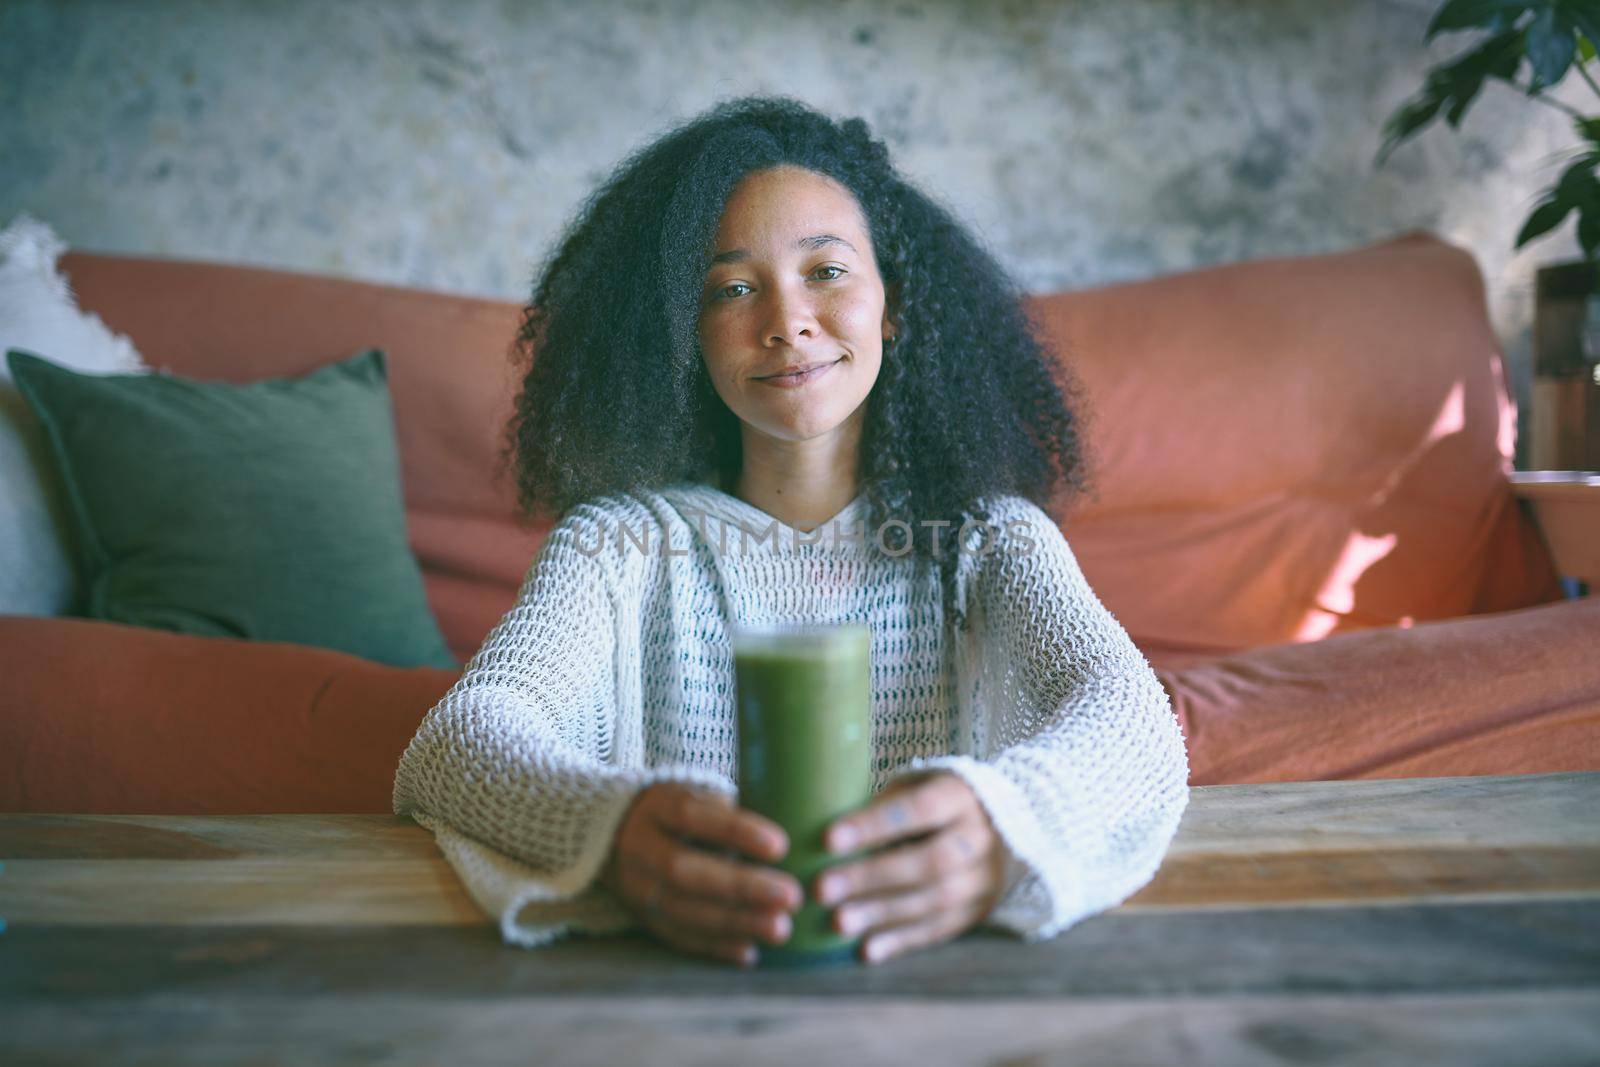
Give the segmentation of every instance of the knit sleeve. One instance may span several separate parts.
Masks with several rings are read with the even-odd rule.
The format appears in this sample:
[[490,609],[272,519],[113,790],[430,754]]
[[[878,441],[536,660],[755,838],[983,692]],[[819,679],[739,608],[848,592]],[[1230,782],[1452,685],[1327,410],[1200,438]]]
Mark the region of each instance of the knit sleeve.
[[515,606],[495,625],[461,677],[426,716],[401,757],[394,780],[393,809],[428,828],[475,902],[498,922],[505,941],[530,948],[577,931],[607,934],[634,924],[614,895],[596,880],[621,819],[637,792],[656,782],[679,781],[727,792],[727,783],[708,771],[682,765],[624,766],[614,743],[626,712],[618,707],[614,658],[619,623],[638,614],[618,610],[618,597],[639,596],[593,549],[607,529],[604,513],[583,504],[567,513],[547,537],[521,585]]
[[1168,698],[1152,668],[1087,583],[1059,527],[1040,509],[1022,498],[1006,497],[990,511],[1001,532],[993,549],[970,565],[969,611],[975,611],[971,700],[976,754],[913,759],[895,777],[948,769],[967,781],[990,816],[1006,848],[1006,886],[986,921],[1035,942],[1052,937],[1077,921],[1125,899],[1155,875],[1188,801],[1188,768],[1184,739]]

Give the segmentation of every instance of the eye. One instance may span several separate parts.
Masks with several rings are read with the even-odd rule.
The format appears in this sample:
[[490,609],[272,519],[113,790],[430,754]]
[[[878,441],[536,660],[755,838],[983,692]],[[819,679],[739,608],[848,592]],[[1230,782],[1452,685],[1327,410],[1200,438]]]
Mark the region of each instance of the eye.
[[716,291],[715,298],[722,299],[731,299],[743,294],[732,293],[731,290],[740,289],[747,290],[751,288],[743,283],[734,282],[722,287]]
[[836,265],[827,264],[819,267],[812,274],[816,274],[827,271],[835,272],[820,280],[834,280],[846,272],[843,268]]

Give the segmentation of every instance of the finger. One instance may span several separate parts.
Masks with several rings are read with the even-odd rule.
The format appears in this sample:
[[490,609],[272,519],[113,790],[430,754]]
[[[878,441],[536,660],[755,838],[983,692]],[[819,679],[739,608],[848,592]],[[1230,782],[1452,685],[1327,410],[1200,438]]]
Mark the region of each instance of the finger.
[[905,785],[886,789],[864,808],[839,818],[830,826],[825,840],[829,850],[838,853],[873,847],[936,830],[958,819],[970,811],[974,803],[971,792],[959,778],[950,774],[940,774]]
[[730,905],[718,900],[689,896],[664,894],[660,906],[662,916],[673,923],[714,936],[739,936],[747,938],[760,938],[776,945],[784,943],[792,933],[792,920],[788,914],[774,908],[752,908]]
[[831,918],[833,927],[844,936],[871,935],[873,931],[932,919],[944,913],[960,910],[983,897],[991,888],[982,868],[975,865],[946,879],[908,891],[854,898],[835,910]]
[[651,931],[670,945],[693,955],[736,963],[747,968],[757,961],[757,948],[748,938],[709,936],[700,931],[685,928],[667,921],[658,921],[650,924]]
[[975,825],[969,820],[960,822],[922,841],[901,845],[861,860],[825,869],[816,879],[814,894],[819,903],[830,905],[863,895],[922,887],[983,865],[985,848]]
[[655,821],[664,829],[712,844],[734,848],[752,857],[770,862],[779,861],[788,851],[788,838],[783,828],[773,821],[736,805],[734,799],[727,795],[684,790],[674,794],[654,809]]
[[863,940],[861,952],[863,958],[870,963],[876,963],[911,950],[936,944],[959,935],[986,915],[993,902],[991,898],[985,897],[954,910],[942,913],[930,919],[906,924],[876,933]]
[[636,873],[640,877],[665,883],[664,892],[679,895],[714,898],[751,906],[767,906],[793,911],[802,904],[803,892],[798,879],[788,872],[719,855],[685,843],[658,831],[647,839],[640,851],[640,858],[645,869]]

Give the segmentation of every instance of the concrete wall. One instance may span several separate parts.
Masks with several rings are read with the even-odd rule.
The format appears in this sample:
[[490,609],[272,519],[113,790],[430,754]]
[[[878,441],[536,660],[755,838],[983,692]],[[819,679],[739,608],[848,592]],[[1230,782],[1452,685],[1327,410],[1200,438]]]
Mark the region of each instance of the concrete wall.
[[[228,260],[512,298],[525,294],[536,264],[592,184],[632,147],[719,99],[754,91],[788,92],[832,112],[864,115],[889,141],[903,167],[975,225],[1029,288],[1082,286],[1267,255],[1340,249],[1422,225],[1474,250],[1487,276],[1492,312],[1525,407],[1534,267],[1575,254],[1572,226],[1513,257],[1510,243],[1573,140],[1565,117],[1493,85],[1457,131],[1435,128],[1374,170],[1383,118],[1418,87],[1427,64],[1460,50],[1460,38],[1420,44],[1432,0],[1022,0],[1000,3],[537,2],[533,0],[0,2],[0,222],[25,209],[53,224],[71,244],[95,250]],[[1600,103],[1571,78],[1559,96],[1593,113]]]

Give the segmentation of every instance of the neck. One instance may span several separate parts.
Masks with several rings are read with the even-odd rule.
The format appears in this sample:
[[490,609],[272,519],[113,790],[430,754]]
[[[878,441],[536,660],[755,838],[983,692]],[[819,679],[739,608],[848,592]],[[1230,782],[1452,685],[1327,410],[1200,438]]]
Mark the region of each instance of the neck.
[[860,409],[832,432],[807,441],[790,441],[774,438],[744,426],[742,433],[743,463],[733,494],[793,528],[808,532],[835,517],[858,493],[857,468],[862,410]]

